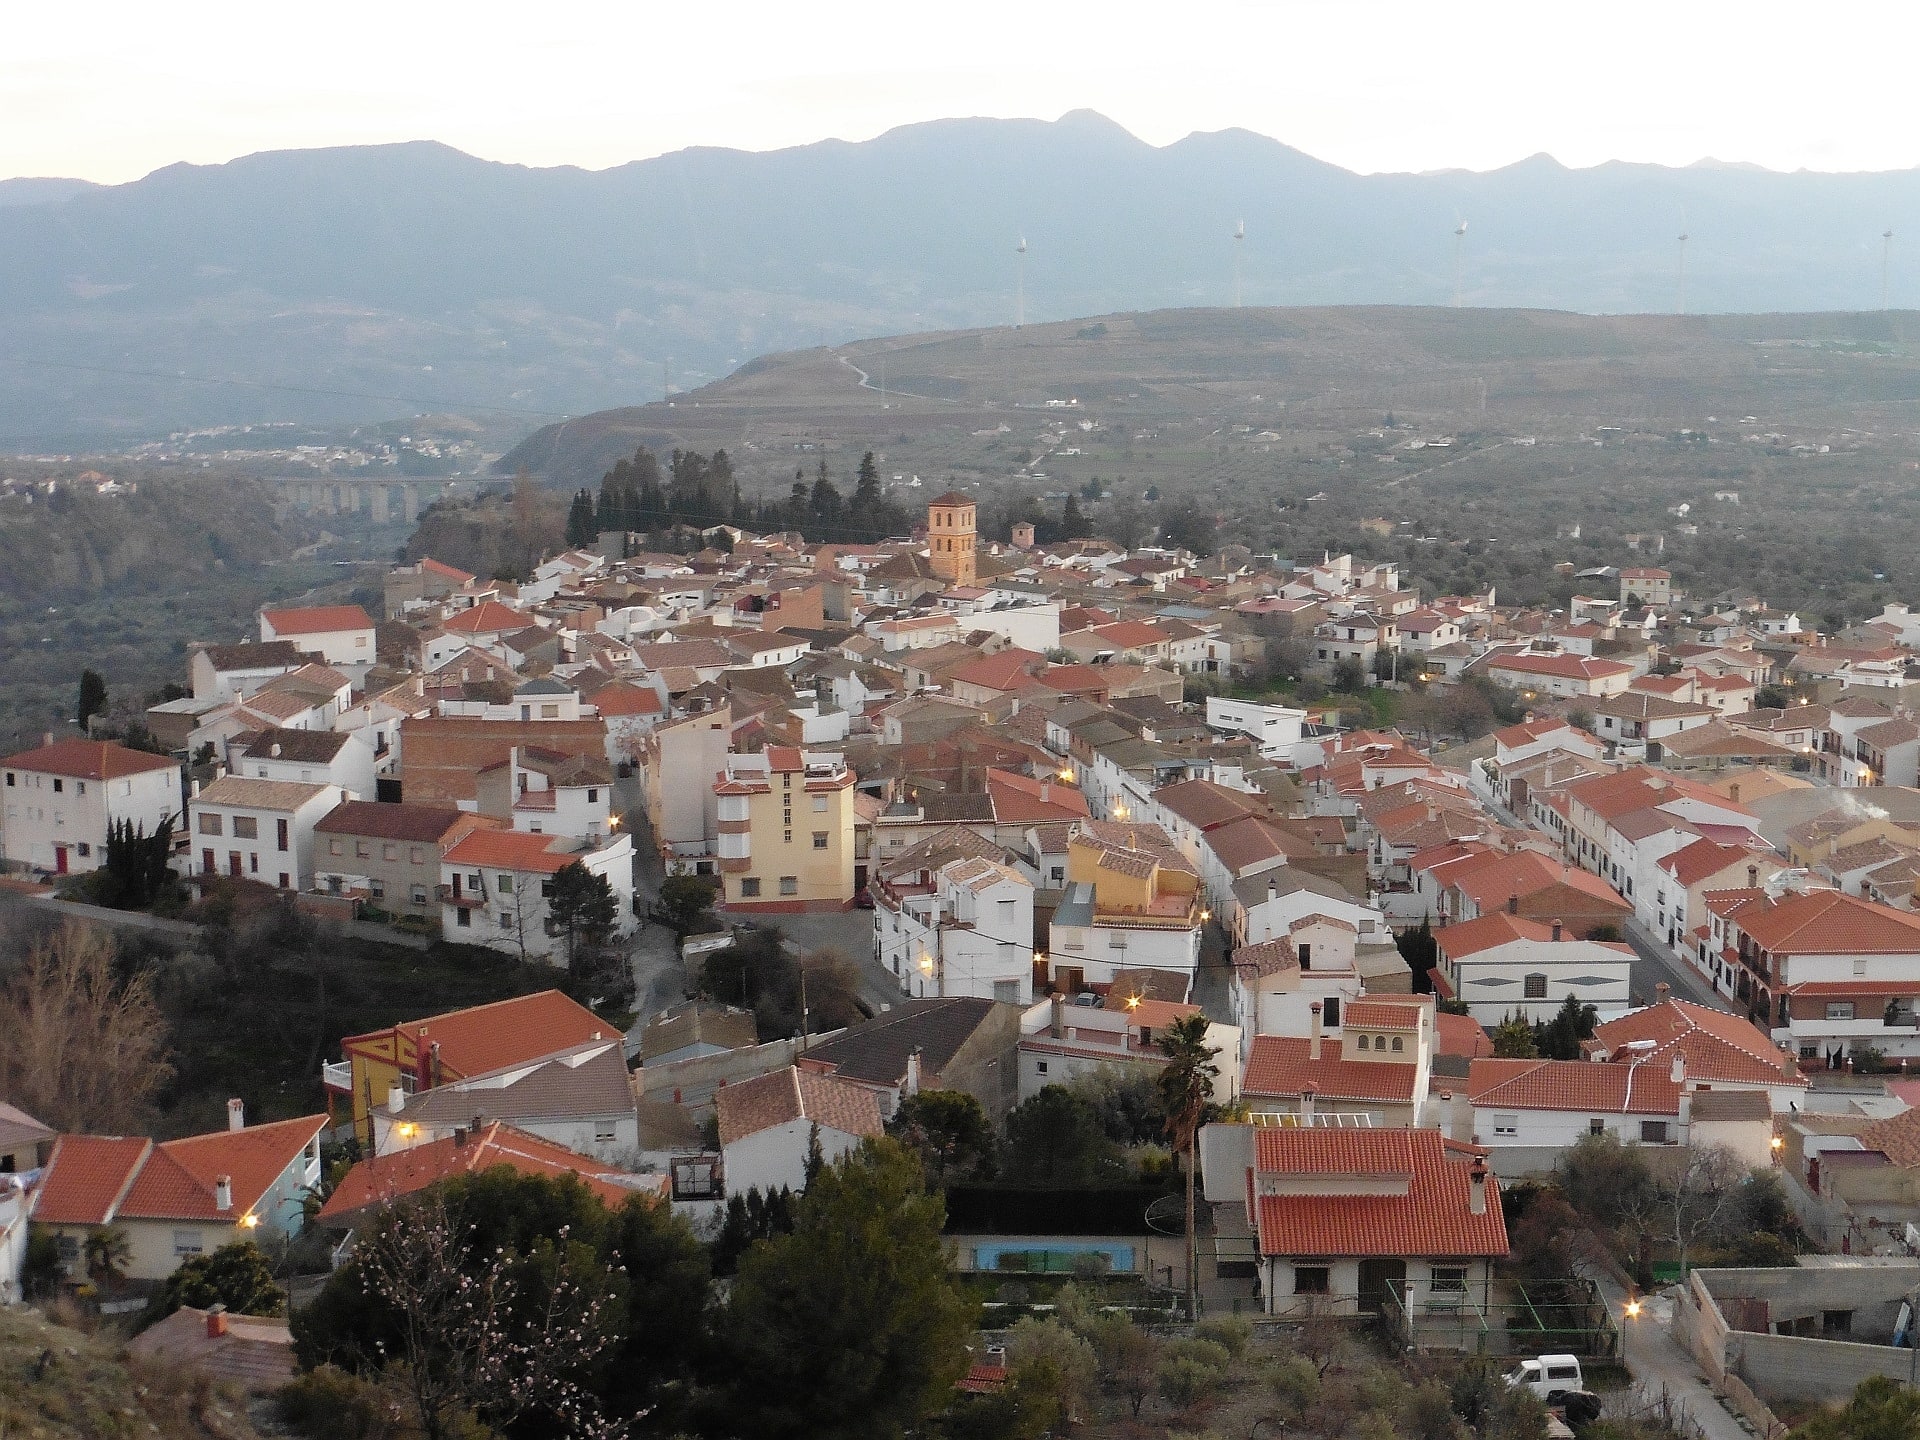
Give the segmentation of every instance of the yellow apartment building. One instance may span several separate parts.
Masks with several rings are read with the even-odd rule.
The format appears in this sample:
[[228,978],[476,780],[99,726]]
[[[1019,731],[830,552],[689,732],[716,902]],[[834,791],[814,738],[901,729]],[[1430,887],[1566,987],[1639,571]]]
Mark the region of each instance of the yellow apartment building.
[[855,895],[854,774],[839,753],[807,752],[796,747],[770,746],[758,754],[730,755],[713,788],[717,803],[717,850],[726,906],[733,911],[798,912],[848,909]]

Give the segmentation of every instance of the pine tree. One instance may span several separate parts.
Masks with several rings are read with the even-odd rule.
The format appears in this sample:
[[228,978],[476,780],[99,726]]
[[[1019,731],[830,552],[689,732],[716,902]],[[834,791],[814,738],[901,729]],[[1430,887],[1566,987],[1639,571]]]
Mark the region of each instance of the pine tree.
[[1092,533],[1092,526],[1082,513],[1076,496],[1069,494],[1065,502],[1061,524],[1063,538],[1070,540],[1090,537]]
[[567,544],[571,547],[583,546],[593,543],[597,539],[598,529],[594,501],[589,491],[583,487],[574,497],[569,510],[566,531]]

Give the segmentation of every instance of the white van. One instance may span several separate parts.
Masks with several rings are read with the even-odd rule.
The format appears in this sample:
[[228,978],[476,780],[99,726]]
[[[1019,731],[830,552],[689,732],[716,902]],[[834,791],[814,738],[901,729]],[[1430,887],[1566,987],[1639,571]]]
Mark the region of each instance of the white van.
[[1540,1356],[1523,1360],[1504,1377],[1508,1387],[1528,1389],[1548,1404],[1557,1403],[1567,1392],[1582,1391],[1585,1387],[1579,1359],[1570,1353]]

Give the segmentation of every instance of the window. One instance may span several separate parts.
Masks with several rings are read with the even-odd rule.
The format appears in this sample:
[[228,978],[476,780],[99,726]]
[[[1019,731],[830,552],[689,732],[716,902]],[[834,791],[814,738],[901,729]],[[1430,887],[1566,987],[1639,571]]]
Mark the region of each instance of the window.
[[783,831],[783,844],[792,844],[792,831],[788,829]]
[[1517,1114],[1495,1114],[1493,1126],[1495,1135],[1500,1136],[1517,1136]]
[[370,855],[369,843],[364,840],[356,840],[355,845],[355,856],[358,858],[366,858]]
[[418,865],[425,862],[425,854],[424,847],[413,845],[410,849],[409,859],[411,864]]
[[779,894],[784,895],[796,895],[798,891],[798,876],[780,876],[779,883]]
[[64,787],[64,782],[62,778],[54,777],[52,786],[54,793],[63,793]]
[[80,857],[90,857],[91,849],[89,842],[78,842],[77,847],[77,851]]
[[1330,1267],[1322,1265],[1294,1265],[1294,1294],[1330,1294]]
[[1300,967],[1303,971],[1311,969],[1312,951],[1312,943],[1302,943],[1295,948]]
[[257,851],[248,852],[248,872],[257,874],[259,870],[259,855]]
[[384,882],[378,878],[370,879],[370,897],[377,900],[383,899],[385,895]]
[[758,898],[761,894],[761,881],[759,877],[747,876],[740,880],[740,897],[745,898]]
[[499,929],[504,930],[511,929],[513,922],[513,912],[502,911],[497,913],[497,925]]
[[343,854],[343,846],[341,840],[337,838],[331,838],[328,842],[328,853],[332,856],[339,856]]
[[197,1256],[203,1254],[203,1243],[202,1232],[197,1230],[174,1230],[172,1234],[173,1254],[177,1257]]
[[283,818],[276,821],[277,837],[277,848],[281,853],[290,850],[290,832],[289,821]]
[[1323,1016],[1324,1024],[1330,1028],[1339,1028],[1341,1024],[1340,996],[1335,995],[1327,997],[1323,1003]]
[[505,872],[500,872],[497,877],[497,888],[501,894],[511,894],[514,889],[514,878],[512,874]]
[[828,832],[815,831],[811,836],[813,850],[826,850],[828,846]]
[[1589,1135],[1603,1135],[1606,1129],[1604,1118],[1594,1117],[1589,1119]]
[[1825,1008],[1827,1020],[1851,1020],[1855,1018],[1855,1007],[1853,1002],[1847,1001],[1828,1001]]
[[277,879],[278,887],[283,890],[291,889],[291,876],[286,872],[279,872]]
[[256,816],[233,816],[231,832],[234,838],[258,839],[258,825]]
[[456,928],[471,928],[471,913],[467,908],[461,907],[456,912]]
[[1402,1053],[1404,1048],[1402,1037],[1396,1036],[1392,1038],[1391,1045],[1392,1051],[1396,1053]]
[[1467,1268],[1463,1266],[1442,1266],[1436,1265],[1431,1268],[1431,1290],[1435,1292],[1448,1293],[1457,1293],[1464,1292],[1466,1288]]
[[426,904],[427,893],[425,885],[414,885],[411,890],[411,903],[418,905]]
[[598,802],[598,793],[597,788],[590,787],[587,792],[587,803],[594,804]]
[[397,860],[397,846],[391,843],[383,844],[382,851],[382,860],[390,862]]
[[1046,1076],[1049,1072],[1049,1062],[1044,1060],[1036,1061],[1036,1073],[1041,1076]]
[[200,834],[217,836],[223,834],[223,817],[217,813],[201,812],[198,817],[198,829]]
[[1668,1124],[1664,1121],[1642,1121],[1640,1128],[1640,1138],[1643,1143],[1666,1143],[1668,1139]]
[[86,785],[85,781],[78,781],[76,784],[76,792],[81,795],[86,795]]
[[825,813],[828,809],[828,797],[824,795],[811,796],[811,808],[814,813]]
[[1547,976],[1539,972],[1524,976],[1524,996],[1528,999],[1545,999],[1547,994]]

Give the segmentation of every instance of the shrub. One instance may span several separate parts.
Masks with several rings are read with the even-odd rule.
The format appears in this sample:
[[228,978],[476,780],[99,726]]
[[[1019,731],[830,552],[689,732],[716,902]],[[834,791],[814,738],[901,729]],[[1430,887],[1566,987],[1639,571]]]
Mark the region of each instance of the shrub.
[[1209,1317],[1196,1325],[1196,1337],[1220,1345],[1232,1360],[1238,1360],[1253,1337],[1253,1324],[1249,1318],[1236,1314]]
[[1269,1389],[1286,1412],[1296,1418],[1309,1412],[1319,1400],[1322,1381],[1318,1370],[1313,1362],[1303,1355],[1287,1355],[1268,1370],[1266,1378]]
[[[1184,1411],[1192,1409],[1217,1391],[1226,1373],[1225,1350],[1209,1341],[1179,1341],[1169,1346],[1158,1367],[1157,1378],[1160,1395],[1176,1410]],[[1201,1345],[1218,1352],[1223,1363],[1214,1364],[1202,1353],[1188,1347]]]

